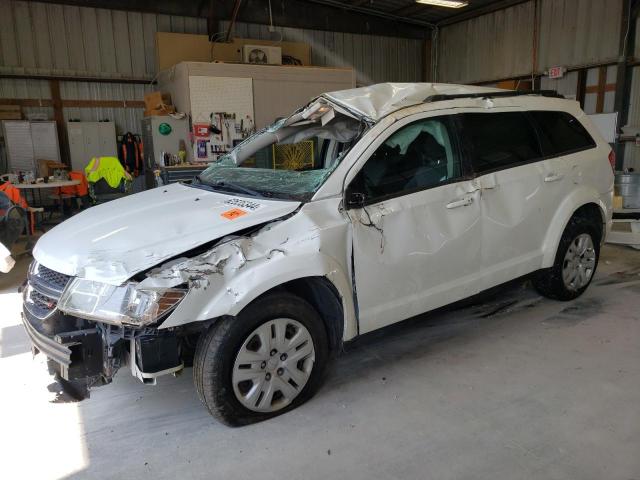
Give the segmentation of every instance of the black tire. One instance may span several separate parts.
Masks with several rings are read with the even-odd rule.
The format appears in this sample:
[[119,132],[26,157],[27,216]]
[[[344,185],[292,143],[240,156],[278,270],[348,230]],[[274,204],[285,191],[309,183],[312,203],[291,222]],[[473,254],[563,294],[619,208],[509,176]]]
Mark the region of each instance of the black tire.
[[[228,426],[241,426],[265,420],[294,409],[312,397],[321,385],[324,378],[329,355],[327,336],[323,321],[315,309],[300,297],[284,292],[265,295],[250,304],[236,317],[223,317],[205,333],[201,335],[195,352],[193,373],[195,386],[200,399],[212,416]],[[232,381],[232,371],[235,359],[243,343],[252,332],[261,325],[276,318],[291,318],[302,324],[309,332],[313,341],[315,353],[315,360],[309,379],[301,391],[288,406],[276,411],[266,413],[252,411],[241,404],[234,392]]]
[[[574,216],[569,222],[564,231],[557,250],[554,265],[550,268],[539,271],[533,278],[533,284],[537,291],[544,296],[553,299],[563,301],[569,301],[581,296],[588,287],[593,279],[599,261],[601,236],[601,227],[596,220],[582,216]],[[568,289],[563,280],[562,274],[564,259],[571,244],[578,236],[584,234],[590,235],[595,251],[595,264],[592,275],[586,285],[577,290],[572,290]]]

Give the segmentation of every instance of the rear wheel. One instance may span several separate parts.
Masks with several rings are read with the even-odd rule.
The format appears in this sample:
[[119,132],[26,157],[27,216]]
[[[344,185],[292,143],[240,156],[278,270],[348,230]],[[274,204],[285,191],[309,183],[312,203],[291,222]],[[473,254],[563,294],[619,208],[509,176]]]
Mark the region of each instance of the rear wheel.
[[197,347],[194,362],[194,381],[201,400],[212,415],[227,425],[236,426],[257,422],[283,413],[296,407],[310,398],[320,385],[323,378],[328,356],[328,344],[323,322],[316,311],[304,300],[288,293],[274,293],[266,296],[252,303],[236,317],[223,318],[201,337]]
[[588,218],[574,216],[565,229],[558,248],[554,264],[551,268],[540,271],[533,280],[534,285],[541,294],[550,298],[567,301],[577,298],[587,289],[593,278],[597,267],[600,250],[600,228],[596,221]]

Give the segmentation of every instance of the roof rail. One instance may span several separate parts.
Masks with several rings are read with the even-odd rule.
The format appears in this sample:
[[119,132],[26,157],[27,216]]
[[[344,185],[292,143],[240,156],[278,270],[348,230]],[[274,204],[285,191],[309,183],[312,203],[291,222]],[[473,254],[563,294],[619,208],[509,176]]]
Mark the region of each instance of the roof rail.
[[424,100],[425,103],[429,103],[450,100],[465,98],[492,98],[511,97],[529,95],[535,95],[554,98],[565,98],[563,95],[559,94],[554,90],[519,90],[515,91],[509,90],[504,91],[462,94],[443,94],[431,95]]

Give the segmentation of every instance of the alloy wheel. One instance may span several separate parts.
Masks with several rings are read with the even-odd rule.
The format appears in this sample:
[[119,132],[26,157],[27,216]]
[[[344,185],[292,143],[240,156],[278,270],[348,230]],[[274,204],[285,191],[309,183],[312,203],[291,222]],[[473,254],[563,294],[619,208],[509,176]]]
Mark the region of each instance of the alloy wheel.
[[566,288],[571,291],[578,291],[587,285],[593,275],[596,264],[596,253],[591,236],[587,233],[583,233],[576,237],[571,243],[565,255],[563,263],[562,272],[563,281]]

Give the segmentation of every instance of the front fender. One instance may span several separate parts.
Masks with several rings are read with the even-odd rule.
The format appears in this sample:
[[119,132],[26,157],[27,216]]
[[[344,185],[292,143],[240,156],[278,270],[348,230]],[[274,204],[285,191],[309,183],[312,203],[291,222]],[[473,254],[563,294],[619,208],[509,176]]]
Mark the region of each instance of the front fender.
[[563,233],[569,221],[575,212],[581,207],[590,203],[596,204],[600,209],[602,216],[606,223],[604,231],[607,232],[610,228],[612,212],[612,202],[604,203],[603,196],[594,188],[583,185],[571,192],[559,206],[547,231],[545,237],[543,244],[543,257],[542,268],[548,268],[554,265],[557,250]]
[[[232,238],[219,244],[204,254],[165,265],[149,273],[140,286],[153,288],[173,286],[187,282],[190,287],[188,295],[161,325],[160,329],[170,328],[227,315],[235,316],[252,301],[264,293],[289,281],[311,277],[325,277],[333,284],[341,298],[344,315],[344,325],[343,340],[355,336],[357,328],[352,288],[347,260],[348,231],[344,222],[336,222],[322,228],[303,215],[291,223],[292,219],[269,225],[252,236]],[[296,235],[291,232],[303,232]]]

